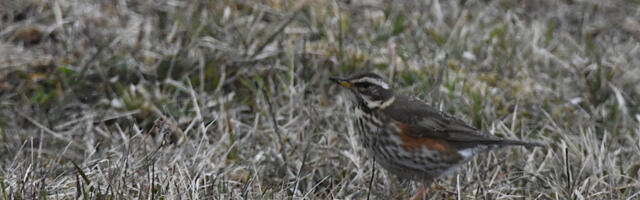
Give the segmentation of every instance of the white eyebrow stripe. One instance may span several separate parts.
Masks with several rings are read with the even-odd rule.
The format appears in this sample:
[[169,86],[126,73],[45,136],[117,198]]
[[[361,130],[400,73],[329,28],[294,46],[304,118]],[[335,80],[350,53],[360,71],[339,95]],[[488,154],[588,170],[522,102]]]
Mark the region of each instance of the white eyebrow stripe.
[[373,83],[380,86],[381,87],[385,89],[389,89],[389,88],[388,84],[381,80],[368,77],[364,77],[351,81],[353,83],[360,83],[364,82]]

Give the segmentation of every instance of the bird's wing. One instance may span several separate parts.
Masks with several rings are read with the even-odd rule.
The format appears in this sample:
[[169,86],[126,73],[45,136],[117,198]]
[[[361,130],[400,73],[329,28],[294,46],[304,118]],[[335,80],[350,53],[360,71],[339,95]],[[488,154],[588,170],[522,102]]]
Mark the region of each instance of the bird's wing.
[[388,116],[393,120],[405,124],[409,130],[410,134],[414,134],[416,137],[435,138],[445,140],[456,146],[464,148],[472,147],[481,144],[485,143],[489,144],[501,141],[501,139],[492,135],[484,134],[479,130],[469,126],[464,122],[443,112],[437,110],[426,103],[414,98],[401,95],[396,95],[396,101],[384,110],[386,116]]

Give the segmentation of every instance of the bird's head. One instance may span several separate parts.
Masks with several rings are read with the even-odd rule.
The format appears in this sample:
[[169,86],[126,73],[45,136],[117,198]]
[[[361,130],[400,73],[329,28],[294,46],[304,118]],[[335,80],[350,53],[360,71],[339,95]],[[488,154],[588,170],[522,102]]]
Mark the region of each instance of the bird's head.
[[355,97],[354,102],[358,105],[364,106],[372,110],[379,109],[383,109],[389,106],[395,99],[395,98],[389,84],[384,79],[378,75],[373,73],[358,73],[345,78],[337,77],[331,77],[330,79],[350,91]]

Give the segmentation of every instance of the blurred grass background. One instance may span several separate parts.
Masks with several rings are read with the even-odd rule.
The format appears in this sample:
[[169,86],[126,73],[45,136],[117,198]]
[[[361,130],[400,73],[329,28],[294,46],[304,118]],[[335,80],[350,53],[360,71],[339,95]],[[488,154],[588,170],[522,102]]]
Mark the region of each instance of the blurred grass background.
[[640,1],[508,1],[408,1],[398,2],[375,0],[294,1],[282,0],[154,1],[0,0],[0,195],[4,199],[261,199],[364,199],[368,194],[377,199],[408,198],[419,185],[395,178],[381,169],[376,171],[371,189],[372,164],[358,147],[350,117],[340,90],[327,80],[330,75],[345,75],[360,71],[373,71],[388,78],[398,92],[417,96],[477,127],[503,137],[540,140],[548,143],[548,148],[507,148],[480,156],[451,176],[439,179],[429,191],[430,199],[512,199],[640,199],[640,110]]

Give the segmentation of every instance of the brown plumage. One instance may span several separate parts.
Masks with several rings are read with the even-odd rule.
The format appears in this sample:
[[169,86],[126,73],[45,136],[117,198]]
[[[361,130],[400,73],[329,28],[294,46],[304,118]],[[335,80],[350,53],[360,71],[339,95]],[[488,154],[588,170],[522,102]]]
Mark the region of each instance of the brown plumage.
[[395,93],[381,77],[372,73],[358,73],[345,78],[334,77],[330,79],[350,91],[354,97],[352,101],[357,124],[360,142],[367,151],[369,156],[374,158],[384,168],[397,176],[421,182],[427,185],[440,176],[450,173],[479,153],[498,147],[510,145],[537,146],[543,146],[539,143],[500,138],[483,132],[450,115],[435,109],[426,103],[415,98]]

